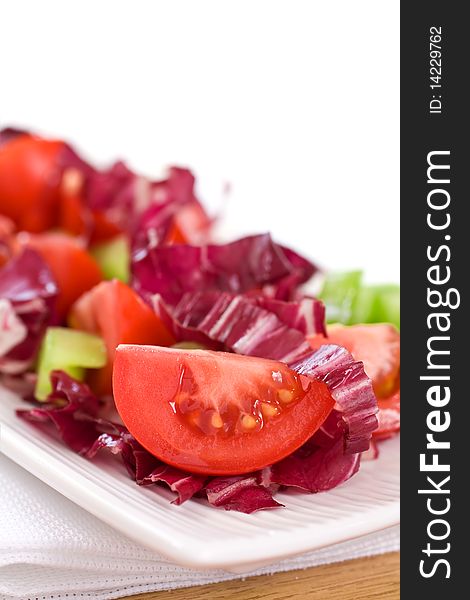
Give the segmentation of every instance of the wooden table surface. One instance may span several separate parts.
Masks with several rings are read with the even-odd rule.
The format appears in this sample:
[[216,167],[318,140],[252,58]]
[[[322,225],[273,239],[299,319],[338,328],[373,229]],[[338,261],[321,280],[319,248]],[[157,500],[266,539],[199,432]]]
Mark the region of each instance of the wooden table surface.
[[228,599],[247,600],[360,600],[398,600],[400,596],[399,591],[399,552],[366,558],[362,558],[350,561],[271,575],[252,577],[246,579],[170,591],[156,592],[129,597],[129,600],[224,600]]

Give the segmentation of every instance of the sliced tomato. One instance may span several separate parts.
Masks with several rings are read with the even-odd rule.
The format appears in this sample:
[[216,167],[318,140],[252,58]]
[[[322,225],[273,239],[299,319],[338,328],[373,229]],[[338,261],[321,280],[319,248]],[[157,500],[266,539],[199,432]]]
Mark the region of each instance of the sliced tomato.
[[190,242],[183,234],[178,226],[176,222],[173,222],[170,227],[165,237],[164,242],[167,245],[171,245],[186,244]]
[[310,336],[308,340],[312,348],[316,349],[326,343],[338,344],[349,350],[356,360],[361,360],[364,364],[365,371],[372,381],[375,393],[379,397],[387,397],[396,392],[399,388],[400,356],[400,334],[394,326],[387,324],[368,324],[351,326],[335,325],[328,326],[328,338],[318,334]]
[[81,236],[87,234],[88,224],[88,211],[84,208],[80,194],[74,193],[67,193],[65,194],[61,194],[58,217],[58,225],[60,229],[74,236]]
[[113,376],[113,391],[117,408],[127,428],[147,450],[165,462],[191,472],[219,475],[244,473],[260,469],[285,457],[304,444],[321,425],[335,404],[326,385],[321,382],[311,381],[298,375],[284,364],[276,361],[221,352],[164,348],[152,346],[122,345],[117,348]]
[[92,211],[88,209],[84,203],[83,199],[79,193],[71,194],[61,194],[58,224],[59,228],[72,235],[89,237],[89,245],[102,243],[122,234],[122,230],[106,218],[105,214],[100,211]]
[[93,226],[90,244],[98,244],[109,240],[123,233],[122,229],[107,218],[106,214],[101,211],[92,211]]
[[58,227],[68,233],[78,236],[83,236],[89,239],[90,244],[100,243],[109,240],[122,233],[121,229],[110,221],[102,211],[91,210],[87,205],[85,198],[85,179],[84,174],[79,170],[74,168],[70,168],[64,171],[60,192],[60,198],[58,218]]
[[85,292],[95,286],[103,279],[101,271],[98,265],[88,252],[83,248],[77,240],[70,236],[58,233],[46,233],[36,235],[20,234],[19,239],[21,244],[32,248],[40,254],[49,266],[58,286],[59,292],[57,304],[57,310],[61,318],[65,317],[72,304]]
[[20,230],[35,232],[42,232],[54,226],[56,222],[61,172],[59,157],[65,146],[62,141],[45,140],[26,134],[22,134],[10,140],[0,148],[0,213],[12,219]]
[[85,181],[84,175],[79,169],[73,168],[69,168],[64,171],[60,189],[60,198],[58,214],[58,227],[62,230],[72,235],[86,237],[91,230],[92,224],[91,212],[85,204],[83,193]]
[[102,369],[89,372],[89,382],[91,386],[98,395],[112,394],[112,373],[115,350],[120,343],[170,345],[174,343],[174,339],[154,312],[130,287],[118,280],[104,281],[79,298],[72,308],[69,317],[69,324],[74,328],[100,335],[104,340],[107,348],[108,364]]

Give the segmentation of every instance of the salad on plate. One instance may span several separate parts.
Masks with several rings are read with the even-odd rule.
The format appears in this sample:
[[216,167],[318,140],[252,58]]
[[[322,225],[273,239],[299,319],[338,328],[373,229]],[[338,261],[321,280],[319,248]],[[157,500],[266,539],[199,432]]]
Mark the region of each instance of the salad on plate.
[[[48,435],[58,436],[71,450],[90,460],[106,451],[121,460],[136,483],[142,486],[168,486],[175,494],[175,505],[199,497],[213,506],[246,513],[283,506],[275,499],[277,490],[291,488],[300,493],[321,493],[344,483],[359,470],[361,461],[378,458],[381,440],[397,434],[400,424],[400,378],[399,289],[396,285],[365,285],[361,272],[325,272],[307,258],[262,233],[223,243],[214,238],[215,219],[208,215],[195,193],[194,176],[185,168],[171,167],[164,179],[154,181],[136,174],[121,161],[102,171],[89,164],[67,143],[11,128],[0,131],[0,383],[24,397],[24,406],[16,414]],[[319,291],[313,295],[307,289],[313,280]]]

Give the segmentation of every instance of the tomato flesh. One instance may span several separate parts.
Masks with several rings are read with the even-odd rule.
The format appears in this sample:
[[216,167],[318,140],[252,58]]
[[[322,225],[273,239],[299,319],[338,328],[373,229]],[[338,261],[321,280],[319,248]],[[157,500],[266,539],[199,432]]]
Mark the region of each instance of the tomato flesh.
[[102,369],[89,372],[89,382],[94,391],[99,395],[112,394],[112,373],[115,350],[120,343],[149,344],[171,345],[175,341],[153,310],[127,285],[117,279],[101,283],[79,298],[70,311],[69,323],[73,328],[100,335],[103,339],[107,348],[108,364]]
[[369,324],[348,326],[338,325],[328,325],[328,337],[318,334],[309,337],[309,342],[312,349],[317,349],[322,345],[328,343],[341,345],[351,352],[355,359],[363,362],[365,371],[372,381],[375,393],[379,397],[386,397],[396,392],[399,388],[400,356],[400,334],[394,326],[387,324]]
[[62,320],[74,302],[85,292],[100,282],[103,278],[100,268],[93,258],[79,243],[76,239],[65,234],[53,233],[30,235],[22,233],[19,237],[20,244],[30,247],[37,251],[48,265],[58,286],[59,292],[57,303],[57,310],[59,315]]
[[124,423],[139,442],[150,452],[165,462],[191,472],[216,475],[239,474],[257,470],[280,460],[301,446],[322,424],[335,404],[327,387],[323,382],[311,381],[299,376],[284,364],[276,361],[207,350],[184,350],[152,346],[120,345],[116,352],[113,375],[113,392],[117,408]]
[[0,150],[0,213],[12,219],[20,230],[35,232],[41,232],[54,226],[57,218],[61,175],[59,163],[59,156],[65,147],[62,141],[44,140],[26,134],[22,134],[6,143]]

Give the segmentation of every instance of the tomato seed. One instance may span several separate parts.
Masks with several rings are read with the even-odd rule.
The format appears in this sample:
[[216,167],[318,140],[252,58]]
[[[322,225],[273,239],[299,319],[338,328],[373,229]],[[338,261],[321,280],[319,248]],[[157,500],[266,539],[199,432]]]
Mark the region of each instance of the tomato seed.
[[241,420],[241,421],[243,428],[248,429],[253,429],[256,427],[257,423],[256,419],[253,416],[249,415],[244,415]]
[[262,415],[266,418],[271,418],[279,414],[279,411],[277,407],[262,401],[261,405],[261,409]]
[[218,429],[222,428],[224,424],[222,419],[220,415],[218,413],[214,413],[211,418],[211,424],[214,428]]
[[291,402],[294,398],[294,394],[292,391],[285,389],[280,389],[278,392],[278,396],[281,402],[285,404],[287,404]]

